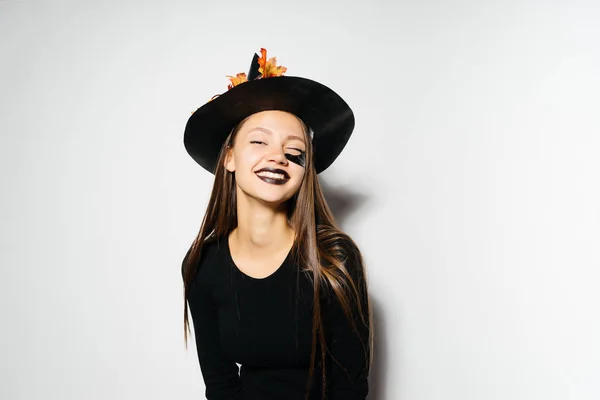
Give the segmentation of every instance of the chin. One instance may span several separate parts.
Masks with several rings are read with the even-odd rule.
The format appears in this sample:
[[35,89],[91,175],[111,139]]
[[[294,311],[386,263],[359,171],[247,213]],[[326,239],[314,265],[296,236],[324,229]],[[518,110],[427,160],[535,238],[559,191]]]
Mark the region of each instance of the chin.
[[294,194],[299,188],[294,191],[289,187],[285,189],[281,186],[271,185],[266,186],[260,182],[258,185],[251,185],[245,189],[240,184],[239,188],[245,195],[265,203],[273,205],[278,205],[286,202],[292,198]]
[[262,201],[262,202],[274,205],[278,205],[286,202],[293,196],[265,196],[264,194],[260,195],[261,194],[254,196],[257,200]]

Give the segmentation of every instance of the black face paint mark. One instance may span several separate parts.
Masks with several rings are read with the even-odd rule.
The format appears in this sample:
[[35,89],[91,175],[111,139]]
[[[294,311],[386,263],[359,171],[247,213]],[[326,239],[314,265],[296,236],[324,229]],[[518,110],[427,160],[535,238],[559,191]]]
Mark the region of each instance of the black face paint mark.
[[298,155],[294,155],[287,153],[285,153],[285,157],[290,161],[304,168],[306,163],[306,161],[305,152],[302,152]]

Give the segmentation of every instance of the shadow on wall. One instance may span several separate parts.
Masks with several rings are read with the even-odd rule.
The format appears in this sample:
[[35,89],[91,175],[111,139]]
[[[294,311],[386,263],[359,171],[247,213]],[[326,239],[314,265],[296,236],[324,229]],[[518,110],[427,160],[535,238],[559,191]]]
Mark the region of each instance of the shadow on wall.
[[351,186],[342,186],[334,187],[328,184],[323,178],[319,177],[319,182],[325,197],[335,217],[338,224],[343,227],[344,223],[352,213],[363,207],[369,202],[369,195],[359,192],[360,184]]
[[[372,306],[374,333],[373,363],[369,378],[369,400],[385,400],[385,385],[387,377],[385,372],[389,370],[387,356],[387,344],[385,334],[385,326],[380,299],[374,297],[371,291],[370,296]],[[339,226],[344,230],[344,223],[351,214],[368,203],[369,198],[366,194],[359,192],[360,184],[351,186],[333,187],[326,182],[322,178],[318,178],[320,183],[325,197],[334,215]],[[373,269],[370,269],[370,275],[374,274]],[[373,268],[372,266],[367,266],[367,268]]]

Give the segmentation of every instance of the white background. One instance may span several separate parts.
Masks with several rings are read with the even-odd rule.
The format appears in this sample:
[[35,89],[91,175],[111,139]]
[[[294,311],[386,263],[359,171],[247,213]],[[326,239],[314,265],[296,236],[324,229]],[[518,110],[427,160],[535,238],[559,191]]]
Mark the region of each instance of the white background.
[[376,2],[124,1],[7,1],[0,1],[0,91],[1,264],[0,397],[4,399],[199,399],[205,396],[193,340],[184,350],[181,260],[198,230],[211,188],[212,176],[196,165],[183,149],[183,129],[191,112],[227,87],[226,75],[247,71],[253,54],[263,47],[293,74],[322,81],[346,99],[356,114],[356,129],[343,154],[320,178],[342,227],[355,238],[366,258],[377,326],[375,364],[371,379],[371,400],[465,400],[600,399],[600,177],[600,3],[596,1],[436,1]]

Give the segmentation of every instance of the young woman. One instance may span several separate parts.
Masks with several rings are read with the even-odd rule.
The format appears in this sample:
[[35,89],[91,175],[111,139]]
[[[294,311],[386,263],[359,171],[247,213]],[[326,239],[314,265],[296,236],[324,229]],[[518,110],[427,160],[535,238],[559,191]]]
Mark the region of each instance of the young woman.
[[354,128],[353,111],[334,91],[319,83],[305,78],[282,76],[287,68],[276,65],[276,58],[267,59],[265,49],[261,49],[261,55],[255,54],[248,75],[242,73],[230,78],[229,90],[213,98],[193,113],[185,127],[184,142],[187,151],[198,164],[215,175],[213,190],[198,234],[183,260],[182,269],[184,284],[184,334],[186,342],[189,330],[188,305],[192,317],[198,356],[208,400],[293,400],[298,399],[363,400],[367,397],[372,348],[372,324],[365,272],[361,253],[352,239],[338,228],[321,190],[317,175],[331,165],[344,148]]

